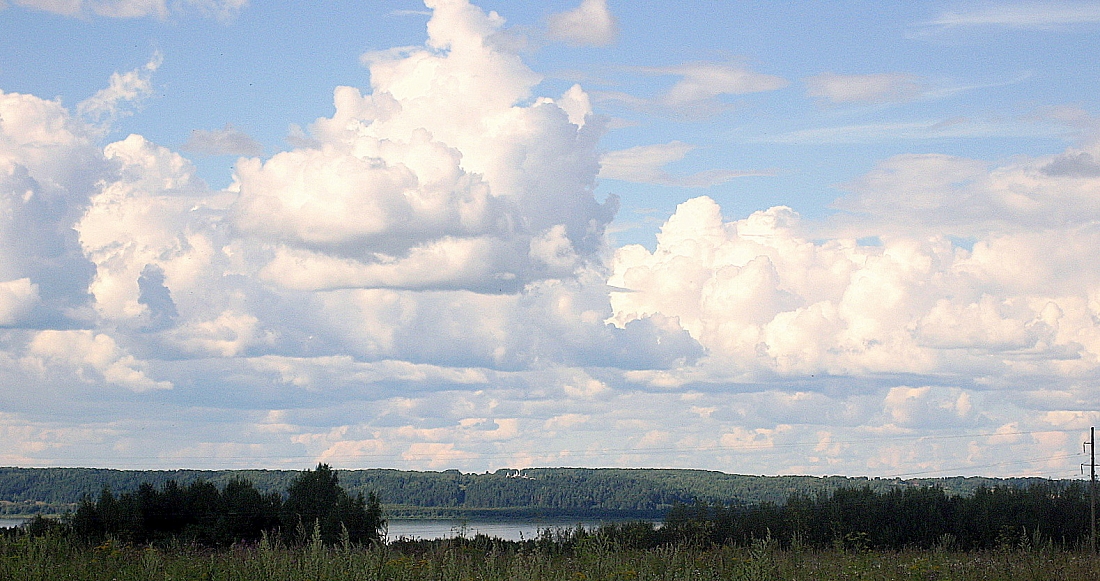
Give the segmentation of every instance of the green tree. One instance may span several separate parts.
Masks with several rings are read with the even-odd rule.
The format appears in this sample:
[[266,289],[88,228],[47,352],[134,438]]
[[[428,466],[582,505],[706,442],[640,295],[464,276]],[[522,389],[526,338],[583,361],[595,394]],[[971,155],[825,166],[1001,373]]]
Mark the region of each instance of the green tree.
[[256,490],[251,482],[243,479],[237,479],[229,482],[223,489],[221,495],[221,511],[215,526],[215,535],[218,544],[225,545],[239,540],[254,541],[259,540],[264,532],[277,529],[279,525],[279,514],[281,506],[281,499],[278,493],[262,494]]
[[315,528],[319,528],[322,541],[327,544],[335,544],[346,538],[354,543],[378,541],[383,524],[380,501],[372,492],[366,500],[361,494],[353,497],[340,486],[336,472],[326,464],[320,463],[315,470],[305,470],[287,488],[287,498],[283,504],[282,519],[284,535],[289,543],[304,543]]

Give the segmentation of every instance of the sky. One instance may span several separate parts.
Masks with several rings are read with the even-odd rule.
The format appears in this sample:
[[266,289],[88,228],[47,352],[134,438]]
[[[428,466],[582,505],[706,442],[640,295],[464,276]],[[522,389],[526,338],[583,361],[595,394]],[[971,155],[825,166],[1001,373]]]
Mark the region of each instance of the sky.
[[0,0],[0,465],[130,468],[383,468],[474,471],[546,466],[696,468],[736,473],[920,477],[970,475],[1080,478],[1088,429],[1100,420],[1100,64],[1100,2],[753,2],[638,0],[271,2],[240,0]]

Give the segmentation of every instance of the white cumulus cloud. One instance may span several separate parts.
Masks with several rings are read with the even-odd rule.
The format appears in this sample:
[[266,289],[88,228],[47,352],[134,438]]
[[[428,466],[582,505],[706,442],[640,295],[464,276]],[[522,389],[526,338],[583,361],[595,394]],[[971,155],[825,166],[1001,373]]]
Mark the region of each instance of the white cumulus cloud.
[[559,276],[595,257],[604,244],[603,231],[618,206],[614,197],[601,204],[593,196],[600,126],[585,122],[588,104],[579,88],[570,89],[559,101],[545,98],[523,105],[539,79],[515,54],[489,40],[503,27],[503,20],[459,0],[428,2],[433,11],[427,47],[363,56],[371,72],[371,94],[343,86],[335,91],[336,114],[312,124],[313,146],[278,154],[266,161],[245,160],[236,168],[241,196],[233,211],[234,224],[251,235],[276,241],[278,249],[263,273],[266,281],[300,289],[349,288],[468,288],[484,292],[514,291],[547,274],[541,250],[546,232],[561,232],[553,273]]
[[551,15],[548,20],[548,31],[551,38],[579,45],[602,46],[613,43],[617,36],[618,32],[616,19],[609,9],[606,0],[582,0],[581,4],[575,9],[565,12]]
[[28,345],[28,357],[30,361],[43,367],[56,366],[73,369],[77,377],[88,382],[104,382],[139,392],[173,388],[172,383],[164,381],[156,381],[148,377],[142,369],[139,361],[117,345],[114,339],[106,334],[89,331],[70,331],[48,330],[39,332]]
[[[794,212],[780,206],[734,222],[723,222],[719,206],[706,197],[683,203],[660,231],[655,252],[631,245],[618,250],[609,284],[627,291],[611,293],[616,324],[657,313],[674,319],[709,351],[713,362],[756,373],[861,375],[867,373],[949,374],[968,382],[974,376],[1009,382],[1037,370],[1068,377],[1091,372],[1097,366],[1100,331],[1095,324],[1100,272],[1096,267],[1098,240],[1090,219],[1091,204],[1080,204],[1073,216],[1049,214],[1078,189],[1060,180],[1095,179],[1047,177],[1037,171],[1044,159],[991,170],[949,159],[921,160],[920,181],[887,173],[852,199],[891,225],[889,230],[873,229],[875,221],[863,222],[860,235],[876,230],[882,245],[860,245],[854,237],[811,242]],[[942,233],[931,234],[932,222],[978,235],[972,249],[958,247]],[[957,209],[959,184],[981,198],[984,216]],[[908,196],[892,195],[889,186],[903,184],[915,190]],[[1000,199],[1017,203],[1003,212],[990,202]]]
[[1100,172],[1093,171],[1090,160],[1100,153],[1100,146],[1093,142],[1057,155],[1021,159],[999,167],[990,167],[986,162],[939,154],[908,154],[891,157],[881,162],[869,173],[845,186],[851,194],[835,201],[836,208],[874,218],[866,224],[880,229],[884,222],[908,230],[921,228],[934,229],[956,235],[968,235],[1001,230],[1014,231],[1085,226],[1100,217],[1100,203],[1094,193],[1100,184]]
[[[476,469],[514,465],[678,465],[742,471],[893,474],[949,467],[982,472],[982,455],[1053,456],[1096,419],[1094,385],[1100,359],[1100,222],[1098,146],[1086,141],[1056,154],[994,163],[933,153],[894,155],[845,186],[834,217],[814,222],[781,205],[728,220],[711,198],[688,199],[667,219],[652,250],[634,245],[611,250],[605,238],[617,201],[595,199],[596,179],[704,187],[743,174],[729,170],[676,174],[693,146],[675,141],[605,152],[598,146],[605,124],[580,85],[550,96],[538,95],[541,80],[509,46],[504,19],[458,0],[433,0],[426,44],[362,55],[371,75],[368,88],[336,87],[333,113],[294,133],[290,149],[268,157],[233,127],[197,134],[189,149],[256,156],[238,161],[232,186],[212,191],[185,157],[138,134],[107,143],[101,126],[149,92],[151,67],[116,76],[105,91],[71,111],[57,100],[0,92],[0,387],[0,457],[19,463],[190,466],[299,466],[308,461]],[[720,111],[732,96],[781,88],[787,81],[726,62],[643,69],[669,83],[636,106],[687,115]],[[871,87],[822,90],[825,100],[880,102],[895,79],[875,79]],[[975,432],[976,436],[915,452],[918,437]],[[194,2],[167,10],[211,10],[239,3]],[[88,16],[92,4],[53,5]],[[117,14],[142,8],[115,2]],[[1050,466],[1076,470],[1064,457]]]
[[[9,298],[9,318],[31,325],[28,315],[40,324],[57,324],[74,316],[87,302],[86,289],[94,268],[82,254],[73,225],[100,180],[108,176],[108,165],[89,130],[58,103],[23,94],[0,92],[0,253],[0,280],[7,281]],[[28,310],[32,302],[39,303],[33,312]]]

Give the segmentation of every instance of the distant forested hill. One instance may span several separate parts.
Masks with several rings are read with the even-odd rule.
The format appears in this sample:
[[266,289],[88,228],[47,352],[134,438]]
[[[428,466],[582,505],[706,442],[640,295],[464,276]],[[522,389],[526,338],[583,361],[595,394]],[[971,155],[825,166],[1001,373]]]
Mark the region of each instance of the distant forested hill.
[[[1044,479],[1032,478],[998,479],[971,477],[903,480],[836,477],[784,476],[775,477],[738,475],[703,470],[538,468],[521,470],[499,470],[493,473],[426,472],[383,469],[338,470],[339,481],[351,494],[377,492],[390,516],[426,516],[478,518],[514,518],[536,516],[566,518],[660,518],[677,503],[732,503],[750,505],[765,502],[781,503],[794,493],[811,494],[848,487],[867,487],[879,492],[895,488],[935,485],[952,494],[966,495],[979,487],[1005,486],[1022,487]],[[171,479],[183,484],[199,479],[212,482],[220,487],[231,480],[241,478],[251,481],[260,492],[283,491],[299,472],[293,471],[247,470],[205,471],[194,470],[152,471],[79,468],[0,468],[0,514],[58,513],[72,508],[85,494],[96,495],[105,487],[116,493],[132,492],[144,481],[159,487]]]

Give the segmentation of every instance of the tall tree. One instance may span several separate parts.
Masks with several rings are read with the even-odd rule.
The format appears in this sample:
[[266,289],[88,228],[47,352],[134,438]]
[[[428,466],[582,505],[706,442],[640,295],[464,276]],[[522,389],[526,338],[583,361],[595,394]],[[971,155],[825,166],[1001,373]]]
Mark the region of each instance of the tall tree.
[[353,497],[340,486],[336,472],[326,464],[320,463],[315,470],[306,470],[297,477],[287,489],[287,497],[283,505],[282,519],[284,534],[289,542],[304,542],[315,528],[319,528],[322,541],[327,544],[336,544],[346,535],[351,542],[359,543],[379,540],[383,522],[379,499],[372,493],[367,500],[360,494]]

